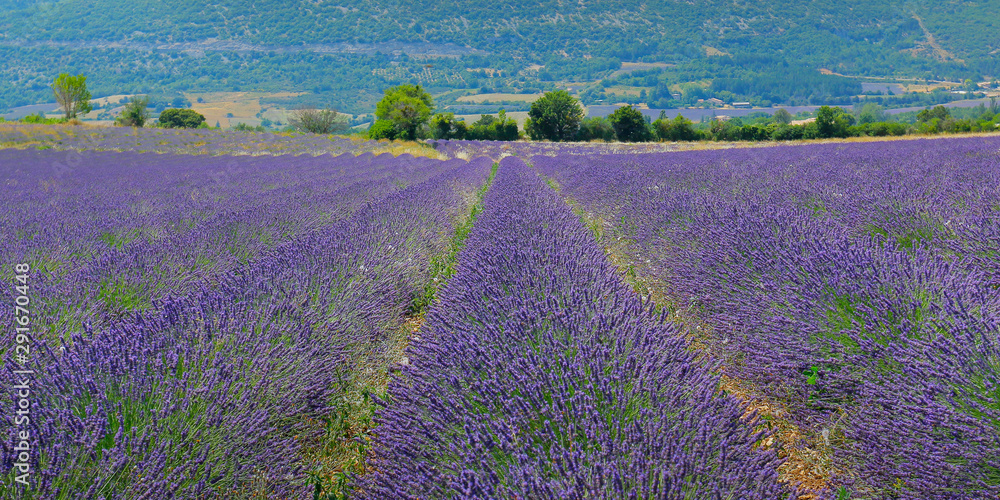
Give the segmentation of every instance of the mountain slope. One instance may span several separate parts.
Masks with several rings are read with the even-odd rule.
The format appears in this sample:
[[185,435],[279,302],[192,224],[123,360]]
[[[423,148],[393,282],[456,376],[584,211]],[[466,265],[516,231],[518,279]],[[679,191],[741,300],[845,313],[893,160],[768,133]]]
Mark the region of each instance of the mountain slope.
[[[469,0],[429,0],[415,4],[398,0],[263,0],[249,1],[137,0],[126,3],[108,0],[61,0],[41,2],[2,0],[0,4],[0,45],[17,52],[29,49],[150,51],[171,56],[152,65],[185,67],[175,59],[205,51],[259,54],[299,52],[366,53],[376,58],[368,61],[374,75],[389,62],[375,57],[376,52],[459,56],[480,54],[444,79],[444,88],[479,87],[461,70],[487,66],[521,74],[529,83],[538,77],[526,69],[539,65],[554,68],[556,79],[584,71],[591,80],[621,60],[681,64],[697,61],[709,70],[716,62],[708,53],[805,66],[812,71],[825,67],[844,74],[930,78],[979,78],[1000,75],[994,52],[1000,49],[1000,3],[991,0],[949,1],[788,0],[780,3],[721,0],[658,1],[616,0],[562,0],[481,2]],[[41,71],[16,52],[12,61],[19,75]],[[214,72],[240,82],[238,67],[260,65],[261,56],[250,62]],[[135,57],[103,54],[99,57],[133,65]],[[358,89],[394,81],[391,77],[382,82],[359,82]],[[265,62],[269,71],[281,71],[283,66]],[[301,89],[323,84],[300,81]],[[403,60],[402,65],[413,72],[419,69]],[[345,64],[334,56],[329,64]],[[180,69],[184,81],[192,77]]]

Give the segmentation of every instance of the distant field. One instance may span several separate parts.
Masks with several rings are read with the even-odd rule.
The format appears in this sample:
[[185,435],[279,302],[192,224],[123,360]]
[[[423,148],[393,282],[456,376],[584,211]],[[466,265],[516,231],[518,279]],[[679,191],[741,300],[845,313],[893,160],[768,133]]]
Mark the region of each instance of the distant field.
[[[568,499],[634,497],[775,499],[998,498],[1000,483],[992,465],[1000,462],[999,275],[1000,136],[813,141],[803,145],[574,143],[473,141],[392,142],[309,134],[0,123],[0,195],[11,223],[0,227],[5,280],[26,285],[0,287],[0,303],[26,304],[14,316],[32,327],[31,356],[6,354],[0,380],[14,386],[13,368],[29,374],[32,392],[0,395],[5,405],[28,405],[42,426],[9,422],[3,431],[34,432],[30,456],[47,478],[3,498],[345,498],[552,498],[554,486]],[[21,456],[0,447],[0,461],[10,464]]]
[[[206,117],[206,122],[213,127],[217,121],[222,128],[228,128],[241,123],[255,126],[260,124],[262,118],[287,123],[287,110],[273,105],[262,105],[260,99],[267,98],[295,97],[304,94],[301,92],[211,92],[207,93],[184,93],[185,97],[191,101],[192,108]],[[200,97],[203,102],[197,102]],[[256,116],[262,112],[261,117]]]
[[482,103],[487,102],[533,102],[542,96],[542,94],[523,94],[501,93],[487,93],[460,97],[456,100],[460,102]]

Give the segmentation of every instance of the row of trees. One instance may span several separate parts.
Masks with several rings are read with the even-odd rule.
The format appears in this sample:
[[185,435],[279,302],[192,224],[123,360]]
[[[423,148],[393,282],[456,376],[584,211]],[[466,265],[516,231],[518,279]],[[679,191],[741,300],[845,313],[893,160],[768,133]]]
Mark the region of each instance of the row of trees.
[[[627,142],[716,140],[737,141],[788,140],[861,136],[883,136],[916,133],[964,132],[995,130],[1000,119],[1000,111],[995,104],[988,108],[976,109],[966,118],[953,118],[947,108],[939,106],[916,113],[914,126],[890,121],[881,107],[871,104],[865,106],[856,114],[839,107],[820,107],[812,123],[793,125],[791,115],[782,108],[764,123],[743,123],[742,119],[715,120],[698,126],[679,115],[672,120],[663,115],[651,122],[634,106],[623,106],[606,118],[592,117],[586,119],[580,102],[566,91],[548,92],[531,104],[523,132],[502,109],[498,116],[484,115],[472,125],[456,118],[453,113],[434,113],[434,103],[430,94],[419,85],[406,84],[387,89],[375,109],[376,120],[368,131],[369,138],[414,140],[423,138],[514,141],[526,135],[531,139],[557,142],[602,140]],[[92,109],[84,75],[73,76],[63,72],[50,86],[68,121],[88,112]],[[350,126],[345,116],[332,109],[301,108],[290,114],[289,123],[296,131],[324,134],[342,133]],[[124,126],[143,127],[150,121],[149,96],[134,96],[124,106],[115,123]],[[166,128],[190,128],[207,127],[204,116],[190,109],[165,109],[159,115],[158,126]],[[256,130],[244,125],[240,130]]]

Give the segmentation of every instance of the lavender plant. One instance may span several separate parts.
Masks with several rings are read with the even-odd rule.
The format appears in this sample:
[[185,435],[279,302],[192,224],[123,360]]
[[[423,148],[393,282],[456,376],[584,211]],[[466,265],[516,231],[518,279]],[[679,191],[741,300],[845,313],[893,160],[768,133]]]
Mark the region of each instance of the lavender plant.
[[460,256],[457,272],[442,290],[414,344],[379,413],[370,474],[361,478],[358,490],[362,498],[782,498],[794,493],[776,481],[776,454],[759,448],[766,435],[731,397],[720,395],[710,366],[688,348],[679,331],[628,291],[578,218],[517,158],[503,160],[479,218]]
[[869,144],[829,145],[604,157],[534,157],[535,166],[562,186],[564,192],[609,224],[608,238],[639,275],[660,285],[678,308],[690,310],[713,328],[701,339],[734,377],[755,382],[769,396],[790,406],[794,421],[818,433],[846,413],[846,443],[834,457],[849,474],[839,479],[860,495],[875,498],[986,498],[1000,493],[998,421],[995,351],[1000,298],[996,287],[995,231],[1000,195],[995,181],[1000,173],[1000,144],[995,137]]
[[[18,492],[22,498],[304,497],[313,489],[308,474],[324,470],[306,457],[328,437],[320,423],[336,411],[346,387],[377,375],[390,362],[406,309],[427,284],[430,256],[442,251],[469,195],[483,183],[491,162],[431,162],[403,157],[380,160],[406,182],[373,201],[367,189],[353,191],[362,199],[347,217],[329,225],[318,225],[242,262],[237,260],[221,272],[152,299],[148,309],[123,314],[77,333],[63,346],[56,340],[36,339],[34,393],[38,395],[30,428],[36,447],[31,466],[38,472],[30,489]],[[137,263],[139,251],[119,257],[99,253],[94,263],[118,257],[127,269]],[[333,167],[371,169],[370,157],[333,163]],[[2,371],[5,387],[12,387],[14,365],[6,352]],[[8,414],[4,419],[3,437],[10,441],[20,429]],[[6,472],[12,470],[14,457],[6,446],[0,460]],[[1,398],[9,408],[12,395],[5,391]],[[145,277],[124,276],[125,283],[133,283]]]

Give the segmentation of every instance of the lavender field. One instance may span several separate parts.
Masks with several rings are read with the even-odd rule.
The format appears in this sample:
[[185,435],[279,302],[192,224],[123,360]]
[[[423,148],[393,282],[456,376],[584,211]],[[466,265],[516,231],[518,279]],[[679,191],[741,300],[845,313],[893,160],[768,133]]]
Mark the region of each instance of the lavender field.
[[8,129],[0,153],[2,303],[8,312],[0,381],[3,415],[3,498],[334,498],[997,499],[1000,487],[1000,138],[969,138],[648,153],[584,145],[442,141],[426,147],[445,159],[374,153],[376,145],[303,136],[271,138],[150,131],[141,136],[69,133],[40,145],[38,133]]

